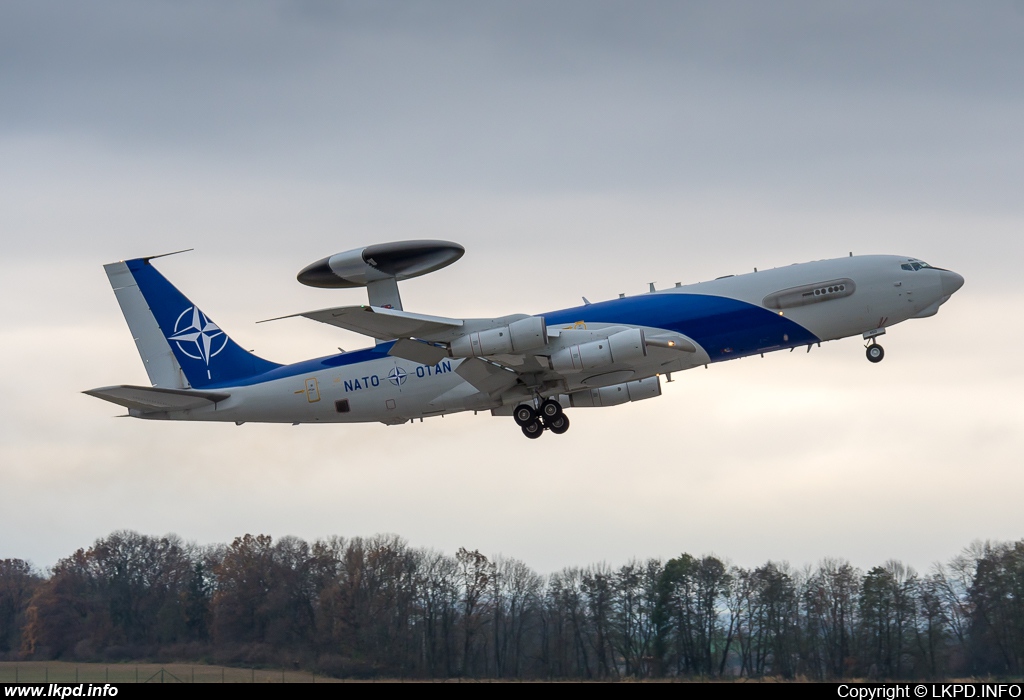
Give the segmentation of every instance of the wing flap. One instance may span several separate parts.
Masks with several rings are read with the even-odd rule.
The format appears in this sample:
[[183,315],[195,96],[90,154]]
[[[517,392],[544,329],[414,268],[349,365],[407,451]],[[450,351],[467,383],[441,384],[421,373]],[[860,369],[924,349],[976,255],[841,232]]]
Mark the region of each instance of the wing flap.
[[445,349],[420,341],[402,338],[396,341],[387,354],[425,365],[434,365],[449,356]]
[[479,358],[469,358],[461,363],[455,371],[462,378],[481,392],[492,394],[500,393],[514,386],[518,380],[518,374],[514,371],[494,364]]
[[119,385],[88,390],[83,393],[144,413],[148,413],[185,410],[206,407],[228,398],[231,394],[223,393],[168,389],[127,385]]

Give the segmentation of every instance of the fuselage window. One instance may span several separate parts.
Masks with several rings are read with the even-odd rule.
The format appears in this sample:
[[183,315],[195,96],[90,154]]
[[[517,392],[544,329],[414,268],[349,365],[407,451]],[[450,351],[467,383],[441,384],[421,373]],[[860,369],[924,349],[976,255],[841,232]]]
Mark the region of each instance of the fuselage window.
[[846,285],[842,284],[840,285],[836,285],[815,289],[813,293],[815,296],[819,296],[841,292],[846,291]]
[[855,293],[856,284],[852,279],[844,278],[817,282],[781,290],[768,295],[764,298],[763,303],[765,307],[778,310],[802,306],[807,304],[820,303],[849,296]]

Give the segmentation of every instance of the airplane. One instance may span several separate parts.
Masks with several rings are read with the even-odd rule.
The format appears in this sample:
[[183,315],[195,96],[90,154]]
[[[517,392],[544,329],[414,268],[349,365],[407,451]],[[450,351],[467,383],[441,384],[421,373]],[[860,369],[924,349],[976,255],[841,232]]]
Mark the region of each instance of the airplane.
[[719,362],[806,346],[858,335],[866,342],[866,358],[875,364],[885,357],[878,339],[889,327],[907,320],[932,316],[964,283],[963,276],[913,258],[889,255],[861,255],[797,264],[663,289],[596,302],[541,314],[461,319],[405,312],[397,283],[444,268],[464,256],[464,247],[448,241],[416,240],[377,244],[332,255],[307,266],[297,276],[299,283],[322,288],[366,288],[369,304],[318,309],[280,318],[304,317],[374,338],[375,346],[286,365],[274,363],[245,350],[153,267],[153,256],[112,263],[104,267],[153,386],[117,385],[83,392],[127,408],[129,417],[156,420],[292,423],[380,422],[389,425],[469,410],[511,417],[528,438],[567,432],[567,409],[612,406],[661,396],[661,376]]

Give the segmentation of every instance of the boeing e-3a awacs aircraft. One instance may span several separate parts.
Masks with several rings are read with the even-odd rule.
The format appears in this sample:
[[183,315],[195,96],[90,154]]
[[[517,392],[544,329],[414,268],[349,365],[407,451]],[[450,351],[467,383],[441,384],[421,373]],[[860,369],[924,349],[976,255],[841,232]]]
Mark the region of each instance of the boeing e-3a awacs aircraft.
[[856,256],[800,264],[687,285],[631,296],[536,315],[518,314],[496,318],[456,319],[405,312],[398,291],[398,281],[432,272],[459,260],[465,249],[449,241],[421,240],[374,245],[326,257],[298,273],[300,283],[327,288],[367,287],[369,305],[336,307],[295,314],[375,338],[376,346],[284,366],[247,352],[155,269],[149,256],[104,266],[153,386],[110,386],[84,392],[127,408],[131,416],[149,419],[206,421],[316,423],[382,422],[390,425],[453,412],[489,410],[494,415],[512,416],[527,437],[538,438],[546,429],[560,435],[570,427],[565,408],[611,406],[661,395],[660,376],[708,364],[859,335],[867,341],[867,360],[879,363],[885,354],[876,339],[895,323],[930,316],[964,284],[962,276],[912,258],[883,255]]

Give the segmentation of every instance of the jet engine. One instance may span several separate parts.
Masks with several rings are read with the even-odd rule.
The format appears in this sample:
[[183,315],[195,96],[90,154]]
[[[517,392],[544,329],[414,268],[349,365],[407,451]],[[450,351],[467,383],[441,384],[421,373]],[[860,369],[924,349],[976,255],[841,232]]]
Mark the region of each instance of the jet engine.
[[575,392],[567,396],[563,395],[558,397],[560,403],[564,406],[579,407],[607,407],[660,396],[661,392],[660,380],[657,375],[640,380],[604,387]]
[[545,319],[541,317],[527,317],[513,322],[506,326],[466,334],[453,340],[450,345],[450,355],[455,358],[476,357],[500,354],[519,353],[543,347],[547,344],[547,332]]
[[575,372],[603,367],[611,364],[638,361],[647,356],[647,348],[642,330],[634,328],[614,333],[606,338],[571,346],[558,350],[550,356],[549,365],[552,370],[563,372]]

